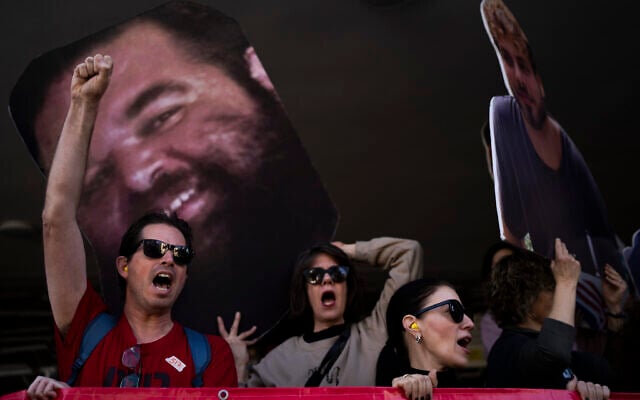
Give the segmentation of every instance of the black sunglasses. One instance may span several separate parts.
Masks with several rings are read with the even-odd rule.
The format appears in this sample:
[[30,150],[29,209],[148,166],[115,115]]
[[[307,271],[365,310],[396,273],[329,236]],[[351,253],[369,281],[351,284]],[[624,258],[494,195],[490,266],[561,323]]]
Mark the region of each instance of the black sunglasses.
[[464,307],[458,300],[454,299],[449,299],[426,307],[420,310],[414,314],[415,317],[419,317],[422,314],[433,309],[440,307],[444,305],[449,305],[449,312],[453,321],[456,323],[460,323],[464,319],[465,311]]
[[[139,345],[135,345],[123,351],[122,358],[122,364],[130,370],[130,373],[123,377],[120,383],[120,388],[126,388],[139,387],[140,380],[141,374],[141,364],[140,360],[141,358],[140,349]],[[136,372],[136,367],[139,369]]]
[[311,267],[303,271],[303,274],[306,280],[306,282],[312,285],[317,285],[321,283],[324,277],[324,275],[328,273],[333,282],[337,283],[344,282],[348,275],[349,271],[349,267],[345,266],[334,265],[326,269],[319,267]]
[[139,242],[137,246],[142,245],[144,255],[150,258],[155,259],[163,257],[167,251],[172,251],[173,259],[176,264],[183,265],[189,264],[195,255],[195,251],[188,246],[174,245],[159,240],[151,239],[144,239]]

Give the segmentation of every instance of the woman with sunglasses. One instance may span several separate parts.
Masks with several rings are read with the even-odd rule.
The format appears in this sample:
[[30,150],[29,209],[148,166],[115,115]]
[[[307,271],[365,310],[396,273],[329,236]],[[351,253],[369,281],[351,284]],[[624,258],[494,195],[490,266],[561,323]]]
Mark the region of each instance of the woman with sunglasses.
[[[386,340],[385,313],[389,298],[398,287],[420,276],[423,270],[421,246],[416,241],[391,238],[378,238],[367,242],[322,244],[304,251],[299,257],[293,272],[290,297],[292,323],[302,334],[288,339],[268,353],[259,363],[252,367],[249,374],[244,373],[245,366],[238,364],[239,380],[249,386],[299,387],[304,386],[373,386],[375,379],[375,360]],[[362,320],[358,319],[358,281],[352,261],[373,265],[389,270],[389,276],[371,314]],[[222,321],[218,320],[222,335],[231,343],[235,342],[234,355],[238,356],[238,349],[243,346],[246,355],[246,341],[241,341],[245,336],[237,334],[237,318],[228,334]]]
[[[580,263],[572,256],[560,240],[556,238],[555,249],[556,258],[552,261],[529,251],[519,251],[500,260],[492,270],[490,289],[490,309],[498,324],[503,330],[488,356],[487,387],[548,388],[578,390],[583,398],[596,399],[609,398],[609,387],[600,384],[610,384],[615,378],[605,359],[598,355],[572,350],[576,335],[574,320],[577,286],[581,271]],[[602,286],[603,294],[614,313],[621,310],[626,284],[613,268],[606,267]]]
[[391,386],[401,388],[409,399],[420,398],[428,398],[436,385],[447,387],[456,386],[456,381],[453,368],[465,367],[468,363],[469,351],[468,346],[472,338],[473,321],[468,317],[457,293],[449,283],[420,278],[401,287],[390,300],[386,315],[388,340],[380,354],[377,365],[376,386]]

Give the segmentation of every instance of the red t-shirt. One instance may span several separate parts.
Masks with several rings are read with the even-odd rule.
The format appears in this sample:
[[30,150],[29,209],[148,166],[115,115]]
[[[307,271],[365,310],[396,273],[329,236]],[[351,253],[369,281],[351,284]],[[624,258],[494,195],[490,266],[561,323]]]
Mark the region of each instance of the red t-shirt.
[[[192,381],[195,376],[195,370],[187,338],[182,326],[176,322],[170,331],[163,337],[151,343],[140,344],[140,364],[133,370],[122,365],[122,352],[138,343],[124,314],[115,326],[98,344],[79,373],[74,386],[118,387],[123,377],[131,373],[140,373],[140,387],[192,387]],[[66,336],[62,338],[57,327],[55,336],[60,380],[67,381],[71,374],[72,365],[77,356],[84,332],[89,322],[98,314],[106,310],[105,303],[88,282],[87,289],[78,306]],[[211,350],[211,360],[203,375],[204,387],[237,387],[237,378],[233,356],[228,344],[219,336],[207,335]]]

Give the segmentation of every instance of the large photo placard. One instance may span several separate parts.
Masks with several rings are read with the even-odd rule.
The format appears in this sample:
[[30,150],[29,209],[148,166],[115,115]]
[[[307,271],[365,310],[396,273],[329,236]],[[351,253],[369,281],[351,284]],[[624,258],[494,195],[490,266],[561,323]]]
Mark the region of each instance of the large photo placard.
[[333,237],[338,214],[299,140],[273,86],[255,52],[236,21],[211,8],[191,2],[171,2],[122,23],[49,52],[31,62],[15,86],[10,99],[10,111],[28,149],[42,171],[47,175],[69,103],[69,87],[72,69],[88,55],[109,53],[114,61],[113,81],[102,101],[93,134],[79,215],[81,227],[97,257],[103,294],[110,307],[117,312],[121,308],[122,295],[114,263],[121,236],[129,224],[149,210],[163,210],[187,220],[194,230],[196,258],[189,268],[186,287],[174,310],[176,319],[198,330],[216,332],[216,314],[230,322],[236,309],[243,313],[243,326],[258,325],[259,334],[270,328],[287,310],[290,273],[297,254],[313,243]]
[[545,89],[528,40],[517,20],[502,0],[482,0],[481,11],[484,25],[493,45],[499,61],[504,82],[510,96],[494,97],[490,105],[489,118],[495,195],[500,231],[502,238],[553,259],[555,238],[560,238],[581,264],[582,270],[577,296],[579,325],[596,330],[602,330],[606,324],[605,307],[601,293],[605,265],[611,265],[624,277],[629,280],[629,288],[634,287],[613,228],[610,223],[602,195],[580,151],[560,124],[548,110],[545,101]]

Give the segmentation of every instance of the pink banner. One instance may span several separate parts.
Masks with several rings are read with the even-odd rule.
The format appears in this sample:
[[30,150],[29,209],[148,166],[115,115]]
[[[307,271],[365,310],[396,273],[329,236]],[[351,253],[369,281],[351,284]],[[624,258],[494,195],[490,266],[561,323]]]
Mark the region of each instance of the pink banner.
[[[330,399],[343,398],[351,400],[371,400],[378,399],[382,400],[405,399],[399,390],[391,388],[373,387],[329,387],[325,388],[233,388],[229,389],[213,388],[198,389],[190,388],[155,388],[133,389],[107,388],[82,388],[64,389],[59,392],[58,400],[94,400],[118,398],[120,400],[139,400],[164,398],[179,399],[217,399],[224,400],[249,399],[253,400],[258,399]],[[434,390],[433,400],[504,400],[512,399],[543,400],[547,399],[558,400],[580,400],[576,392],[561,390],[531,389],[497,389],[475,388],[442,388]],[[612,393],[610,399],[615,400],[640,399],[640,393]],[[23,400],[28,399],[25,390],[2,396],[0,400]]]

